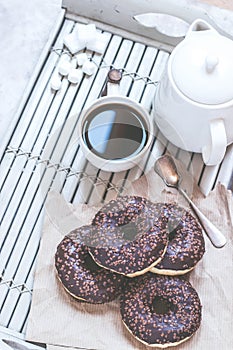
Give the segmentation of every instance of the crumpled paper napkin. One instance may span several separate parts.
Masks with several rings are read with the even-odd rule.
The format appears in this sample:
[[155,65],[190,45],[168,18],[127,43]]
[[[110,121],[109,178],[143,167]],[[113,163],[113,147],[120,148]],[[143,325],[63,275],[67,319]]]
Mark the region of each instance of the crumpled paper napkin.
[[[151,349],[133,338],[121,323],[118,300],[104,305],[91,305],[78,302],[67,294],[56,277],[54,265],[54,257],[57,245],[68,232],[76,227],[90,223],[98,208],[82,204],[75,206],[68,204],[61,195],[55,192],[51,192],[48,197],[46,206],[43,231],[35,276],[33,296],[26,335],[27,340],[46,343],[49,350],[98,349],[136,350]],[[227,238],[227,243],[224,248],[218,249],[212,246],[208,239],[206,239],[206,252],[203,258],[189,275],[189,279],[199,295],[203,306],[203,314],[201,326],[194,336],[186,342],[175,348],[179,350],[220,350],[228,350],[232,348],[233,342],[233,280],[232,276],[233,268],[233,206],[232,193],[220,184],[205,198],[198,188],[194,186],[193,193],[193,200],[215,225],[219,227]],[[154,171],[150,171],[147,175],[134,182],[127,193],[144,196],[154,201],[176,201],[181,205],[187,205],[176,191],[165,188],[161,180]]]

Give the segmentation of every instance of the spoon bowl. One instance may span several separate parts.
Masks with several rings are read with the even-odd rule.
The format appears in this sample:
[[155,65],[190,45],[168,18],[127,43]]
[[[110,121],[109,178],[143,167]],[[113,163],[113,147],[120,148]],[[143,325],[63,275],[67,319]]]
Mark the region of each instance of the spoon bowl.
[[176,188],[184,197],[191,206],[199,221],[203,229],[207,235],[211,242],[215,247],[220,248],[226,244],[226,240],[224,236],[218,228],[212,223],[209,220],[197,207],[189,197],[185,191],[180,187],[180,176],[177,169],[176,165],[172,157],[166,154],[166,155],[160,157],[155,161],[154,168],[155,172],[161,177],[166,185],[170,187]]
[[180,181],[180,176],[177,169],[176,165],[173,159],[173,158],[168,155],[165,155],[157,159],[154,165],[154,169],[158,175],[162,178],[166,185],[170,187],[177,187]]

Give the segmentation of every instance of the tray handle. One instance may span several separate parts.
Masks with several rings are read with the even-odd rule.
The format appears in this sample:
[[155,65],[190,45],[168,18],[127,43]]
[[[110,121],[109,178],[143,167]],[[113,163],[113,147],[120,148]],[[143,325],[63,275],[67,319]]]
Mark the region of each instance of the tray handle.
[[62,6],[69,12],[84,17],[88,20],[95,20],[116,27],[116,35],[117,33],[117,28],[142,36],[170,45],[174,46],[182,40],[183,36],[176,37],[165,34],[153,27],[143,25],[136,20],[137,16],[150,13],[167,15],[172,16],[191,24],[195,19],[199,18],[205,20],[218,30],[221,33],[231,38],[233,37],[233,30],[231,25],[233,18],[233,12],[198,2],[193,3],[188,0],[181,0],[177,1],[171,0],[158,0],[154,1],[142,0],[107,0],[62,0]]

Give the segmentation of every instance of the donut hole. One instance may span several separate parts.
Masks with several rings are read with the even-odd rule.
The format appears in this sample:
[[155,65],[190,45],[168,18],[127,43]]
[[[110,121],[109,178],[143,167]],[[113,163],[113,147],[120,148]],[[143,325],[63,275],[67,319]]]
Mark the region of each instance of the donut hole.
[[137,233],[137,229],[136,224],[135,222],[130,222],[120,227],[121,235],[122,233],[122,238],[127,241],[133,241],[136,237]]
[[169,234],[175,233],[173,232],[175,231],[176,233],[177,229],[180,227],[181,221],[180,223],[181,218],[179,217],[170,216],[172,217],[168,218],[167,227]]
[[168,238],[169,242],[173,241],[173,240],[176,236],[176,231],[174,228],[171,232],[170,230],[169,233]]
[[155,313],[158,315],[164,315],[169,313],[170,312],[175,312],[177,309],[176,305],[175,305],[170,301],[162,296],[155,296],[152,301],[151,308],[153,313]]

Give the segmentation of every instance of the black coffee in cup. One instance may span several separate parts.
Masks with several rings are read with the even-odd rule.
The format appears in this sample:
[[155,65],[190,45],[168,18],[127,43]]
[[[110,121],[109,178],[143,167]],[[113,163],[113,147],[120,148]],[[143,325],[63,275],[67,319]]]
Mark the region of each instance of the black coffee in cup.
[[126,159],[134,156],[141,152],[141,151],[147,142],[148,138],[148,132],[144,121],[138,112],[132,108],[115,104],[111,104],[108,108],[100,106],[90,113],[87,117],[83,126],[83,132],[82,130],[83,139],[88,148],[95,154],[106,160],[111,160]]

